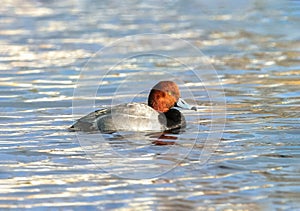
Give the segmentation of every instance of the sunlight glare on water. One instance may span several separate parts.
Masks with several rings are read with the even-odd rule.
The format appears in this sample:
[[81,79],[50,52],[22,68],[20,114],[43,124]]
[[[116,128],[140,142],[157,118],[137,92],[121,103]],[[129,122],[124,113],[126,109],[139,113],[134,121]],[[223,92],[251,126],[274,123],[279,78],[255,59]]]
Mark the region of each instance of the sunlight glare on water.
[[[0,189],[0,209],[75,209],[107,210],[112,209],[175,210],[300,210],[300,185],[300,129],[299,116],[300,94],[300,41],[299,37],[300,1],[253,0],[237,3],[222,1],[133,1],[129,2],[82,0],[48,1],[42,0],[2,0],[0,10],[0,159]],[[114,97],[116,89],[125,81],[132,87],[144,84],[149,88],[166,76],[165,70],[171,71],[173,79],[181,82],[182,95],[190,103],[197,104],[198,112],[183,111],[188,123],[186,129],[179,134],[167,134],[161,139],[176,145],[153,145],[158,137],[152,134],[105,134],[106,143],[96,143],[98,134],[80,133],[88,139],[85,146],[81,146],[75,134],[66,130],[81,114],[72,115],[72,100],[95,101],[96,107],[83,106],[81,111],[83,115],[98,108],[110,106],[113,97],[123,102],[129,99],[139,102],[146,102],[149,90],[139,90],[136,94],[123,89]],[[200,82],[176,60],[160,56],[131,58],[119,63],[123,52],[108,55],[100,62],[92,59],[88,65],[93,71],[84,75],[87,96],[75,100],[72,95],[87,61],[101,48],[124,37],[144,33],[166,34],[173,38],[184,39],[200,49],[208,58],[204,65],[213,65],[224,88],[218,87],[202,64],[195,65],[203,74],[204,81]],[[221,126],[221,116],[211,116],[213,103],[218,115],[219,97],[212,103],[206,89],[217,94],[224,92],[226,99],[226,125],[219,145],[206,163],[202,164],[199,158],[204,147],[213,147],[211,142],[204,142],[210,133],[209,129],[212,122]],[[176,43],[161,47],[165,52],[171,52],[187,64],[197,61],[182,45]],[[115,162],[110,151],[103,152],[103,144],[107,144],[125,160]],[[144,52],[151,47],[151,43],[144,41],[132,51]],[[104,70],[118,63],[114,70],[102,81],[97,80],[104,75]],[[187,153],[183,159],[170,149],[176,146],[176,152]],[[102,87],[92,96],[90,92],[92,86]],[[127,179],[134,174],[146,179]],[[194,97],[189,97],[189,91],[196,93]],[[154,175],[145,177],[151,171]]]

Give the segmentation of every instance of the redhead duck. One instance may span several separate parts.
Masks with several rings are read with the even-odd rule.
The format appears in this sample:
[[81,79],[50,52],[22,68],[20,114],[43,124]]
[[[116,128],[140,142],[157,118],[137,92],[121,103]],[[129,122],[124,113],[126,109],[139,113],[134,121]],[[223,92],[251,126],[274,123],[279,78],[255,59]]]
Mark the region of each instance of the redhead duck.
[[99,131],[103,133],[110,133],[118,131],[167,131],[180,128],[185,127],[185,119],[181,112],[173,107],[179,107],[187,109],[196,110],[196,108],[189,105],[183,100],[180,97],[180,93],[177,84],[171,81],[161,81],[152,88],[148,97],[148,105],[141,103],[129,103],[115,106],[95,111],[81,118],[74,124],[70,127],[70,131]]

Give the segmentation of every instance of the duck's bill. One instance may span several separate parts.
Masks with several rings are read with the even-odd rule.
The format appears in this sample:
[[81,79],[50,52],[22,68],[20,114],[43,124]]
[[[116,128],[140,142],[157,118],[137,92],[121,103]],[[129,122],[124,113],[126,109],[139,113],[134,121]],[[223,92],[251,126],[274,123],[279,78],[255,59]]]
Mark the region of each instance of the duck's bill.
[[185,109],[193,110],[197,111],[196,107],[190,105],[182,99],[180,97],[179,99],[175,105],[177,107],[179,107]]

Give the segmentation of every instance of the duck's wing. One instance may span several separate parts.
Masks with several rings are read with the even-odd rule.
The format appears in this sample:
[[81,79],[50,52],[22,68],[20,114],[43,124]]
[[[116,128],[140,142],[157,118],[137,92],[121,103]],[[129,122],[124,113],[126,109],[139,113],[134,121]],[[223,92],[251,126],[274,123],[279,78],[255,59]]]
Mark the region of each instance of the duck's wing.
[[106,114],[97,119],[97,123],[99,130],[103,133],[111,133],[117,131],[134,131],[138,132],[145,131],[163,131],[166,125],[159,121],[159,113],[152,108],[145,104],[141,103],[126,103],[128,104],[123,104],[112,107],[110,111]]
[[79,119],[70,127],[69,126],[69,131],[84,131],[86,132],[97,131],[99,130],[97,124],[97,119],[102,116],[107,114],[110,113],[110,109],[106,108],[104,109],[97,110],[93,112],[92,112],[85,116]]

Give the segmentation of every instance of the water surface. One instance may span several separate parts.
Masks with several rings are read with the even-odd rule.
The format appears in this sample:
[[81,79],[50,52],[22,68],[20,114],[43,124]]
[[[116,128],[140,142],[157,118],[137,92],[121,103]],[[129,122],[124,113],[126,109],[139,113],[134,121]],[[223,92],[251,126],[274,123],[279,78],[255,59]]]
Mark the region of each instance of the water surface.
[[[299,1],[247,1],[243,4],[199,1],[133,1],[129,4],[115,1],[30,1],[18,1],[3,0],[0,10],[0,126],[0,169],[0,209],[48,209],[77,210],[81,209],[100,210],[114,209],[173,210],[228,210],[299,210],[300,186],[299,146],[300,62],[299,14],[300,5]],[[169,78],[179,82],[186,100],[198,105],[198,112],[184,111],[189,126],[178,134],[168,134],[160,139],[176,144],[163,146],[152,144],[159,136],[151,134],[135,134],[129,133],[105,135],[106,142],[97,143],[98,134],[82,134],[70,133],[67,129],[80,114],[85,114],[96,109],[87,104],[72,115],[73,94],[85,66],[92,70],[84,76],[86,96],[79,99],[94,102],[96,107],[106,107],[113,103],[123,102],[128,99],[145,103],[148,90],[138,89],[141,84],[149,88],[159,80]],[[174,38],[182,38],[199,48],[208,58],[209,64],[201,64],[195,67],[202,71],[203,82],[199,83],[185,65],[171,58],[154,55],[134,57],[118,63],[122,54],[110,54],[101,61],[94,59],[86,66],[86,62],[102,47],[123,37],[143,33],[154,33],[167,34]],[[219,142],[206,142],[212,123],[222,128],[222,117],[211,115],[212,103],[216,108],[223,99],[216,97],[213,102],[209,97],[208,90],[218,96],[226,95],[226,124]],[[188,49],[175,43],[164,47],[162,52],[171,52],[187,64],[195,62]],[[215,149],[213,143],[220,144],[204,165],[199,157],[206,146]],[[223,88],[216,85],[208,68],[211,63],[216,69]],[[118,64],[100,83],[104,70]],[[133,50],[147,53],[147,44]],[[115,94],[119,85],[123,88]],[[129,179],[135,177],[149,179]],[[93,93],[95,86],[100,88]],[[117,152],[117,159],[112,155]]]

